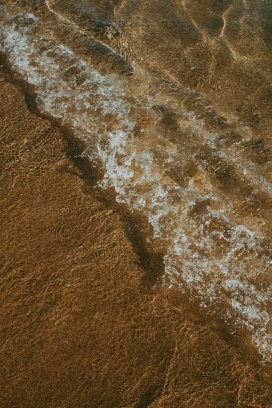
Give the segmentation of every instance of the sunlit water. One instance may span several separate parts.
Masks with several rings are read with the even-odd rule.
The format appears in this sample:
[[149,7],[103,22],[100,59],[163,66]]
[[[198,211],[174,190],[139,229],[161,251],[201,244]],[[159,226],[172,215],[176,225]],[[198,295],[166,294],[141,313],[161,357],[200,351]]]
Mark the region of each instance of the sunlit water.
[[[235,144],[228,146],[219,143],[219,134],[207,130],[202,121],[169,94],[147,94],[147,88],[135,94],[136,82],[142,80],[144,72],[136,67],[134,78],[122,79],[116,75],[103,75],[90,68],[89,64],[48,34],[43,24],[34,15],[15,9],[0,9],[0,50],[5,53],[13,69],[36,88],[38,109],[62,119],[63,123],[72,127],[76,135],[87,143],[88,148],[85,153],[93,163],[101,163],[105,175],[99,184],[101,188],[115,187],[117,202],[125,203],[132,211],[137,210],[146,215],[153,228],[152,242],[155,248],[164,252],[165,271],[163,281],[164,286],[178,288],[183,292],[189,292],[200,299],[202,307],[214,309],[223,307],[225,318],[235,318],[236,327],[246,326],[253,342],[266,360],[270,360],[272,356],[271,309],[271,244],[267,237],[269,219],[261,213],[256,218],[246,214],[245,210],[255,196],[262,194],[263,200],[271,200],[272,186],[269,174],[258,171],[257,165],[241,155]],[[251,185],[251,198],[236,192],[231,186],[225,191],[217,186],[227,170],[224,163],[228,163],[242,187]],[[162,120],[165,109],[175,113],[175,124],[179,129],[181,139],[179,143],[168,137],[162,126]],[[250,129],[242,126],[237,128],[245,144],[252,138]]]

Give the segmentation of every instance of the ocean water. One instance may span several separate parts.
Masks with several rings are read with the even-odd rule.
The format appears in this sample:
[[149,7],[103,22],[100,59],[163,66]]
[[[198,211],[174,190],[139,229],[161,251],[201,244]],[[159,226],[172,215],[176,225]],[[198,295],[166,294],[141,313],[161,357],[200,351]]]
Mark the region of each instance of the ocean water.
[[[269,151],[264,150],[262,137],[256,138],[251,126],[242,122],[214,100],[212,107],[203,93],[190,92],[183,86],[173,86],[171,81],[164,81],[155,93],[152,88],[153,74],[136,60],[130,76],[122,76],[115,72],[103,72],[90,57],[81,55],[54,33],[54,21],[43,19],[37,13],[27,12],[18,5],[0,6],[0,51],[5,53],[14,73],[35,87],[37,105],[40,111],[62,119],[62,123],[72,128],[76,136],[86,142],[86,155],[94,165],[102,166],[104,175],[98,184],[101,189],[115,188],[117,201],[127,205],[131,212],[139,211],[147,217],[154,233],[148,238],[154,249],[164,253],[165,269],[161,284],[167,288],[175,288],[200,300],[201,306],[211,313],[220,309],[223,318],[233,321],[233,331],[243,327],[247,329],[251,341],[266,361],[271,361],[272,355],[271,305],[272,293],[272,253],[271,230],[272,180]],[[70,19],[53,7],[55,2],[45,1],[53,18],[59,19],[73,30],[85,33],[76,20]],[[225,124],[223,128],[208,125],[205,119],[207,112],[216,112],[216,118]],[[188,106],[188,98],[202,100],[201,110]],[[266,154],[264,163],[261,167],[255,153],[261,150]],[[109,48],[110,52],[117,53],[117,48]],[[102,46],[111,47],[107,43],[101,40]]]

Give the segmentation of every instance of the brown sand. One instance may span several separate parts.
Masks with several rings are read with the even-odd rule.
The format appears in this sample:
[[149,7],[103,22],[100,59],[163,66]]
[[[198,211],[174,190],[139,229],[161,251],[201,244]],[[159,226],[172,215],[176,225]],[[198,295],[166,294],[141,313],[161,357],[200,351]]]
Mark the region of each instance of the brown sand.
[[242,349],[215,323],[206,323],[176,301],[174,293],[150,293],[149,282],[154,280],[156,266],[152,269],[152,256],[143,250],[136,231],[131,230],[133,222],[124,224],[119,220],[122,215],[97,199],[92,191],[92,174],[87,178],[79,161],[70,157],[80,146],[70,139],[67,146],[67,134],[54,123],[33,114],[35,104],[24,84],[15,83],[17,89],[7,81],[12,78],[3,71],[0,81],[0,99],[1,241],[1,324],[0,407],[37,408],[41,407],[66,408],[125,407],[129,408],[222,407],[272,407],[271,387],[263,370],[251,353]]

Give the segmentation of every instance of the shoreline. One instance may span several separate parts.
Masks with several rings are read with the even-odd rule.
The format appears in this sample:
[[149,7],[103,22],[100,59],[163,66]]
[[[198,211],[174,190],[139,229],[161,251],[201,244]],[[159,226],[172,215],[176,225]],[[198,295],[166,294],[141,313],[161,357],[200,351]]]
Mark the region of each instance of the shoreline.
[[[67,159],[71,160],[76,169],[76,177],[82,178],[83,184],[82,186],[84,194],[93,195],[102,203],[103,207],[115,211],[121,220],[125,232],[139,258],[137,264],[145,273],[141,286],[141,290],[149,297],[164,298],[172,304],[172,307],[177,308],[196,322],[201,327],[213,327],[212,331],[214,330],[220,334],[232,347],[240,349],[239,354],[242,358],[242,355],[252,358],[252,363],[258,357],[254,353],[252,348],[244,349],[242,353],[243,343],[235,341],[234,336],[230,337],[228,330],[226,332],[222,331],[224,324],[215,323],[211,316],[201,315],[194,305],[192,306],[180,303],[182,296],[176,291],[166,291],[163,295],[163,291],[160,288],[150,291],[150,284],[153,285],[155,280],[162,272],[156,276],[156,270],[161,268],[162,262],[162,257],[156,261],[157,254],[151,254],[144,246],[140,230],[135,228],[138,221],[137,217],[133,217],[127,210],[124,214],[124,206],[114,202],[114,195],[108,200],[104,199],[108,192],[103,192],[97,195],[93,193],[91,189],[97,180],[90,175],[90,162],[87,167],[83,160],[78,163],[75,156],[81,153],[82,149],[82,141],[75,138],[72,134],[62,127],[59,120],[54,120],[39,113],[35,105],[35,95],[29,93],[23,81],[16,79],[13,84],[17,89],[28,101],[28,110],[29,108],[29,99],[31,102],[31,113],[44,120],[49,120],[53,128],[60,132],[61,136],[64,140],[64,149]],[[7,67],[2,76],[7,84],[13,82],[12,74]],[[5,62],[2,56],[0,65],[4,66]],[[3,69],[1,68],[0,74],[3,74]],[[149,269],[151,264],[154,269]],[[270,369],[269,363],[266,370]],[[72,142],[72,147],[68,145]]]
[[[21,75],[36,87],[40,109],[63,119],[64,123],[73,128],[76,135],[87,143],[86,155],[96,165],[101,161],[105,170],[101,184],[102,188],[114,188],[117,194],[116,200],[147,216],[153,228],[152,243],[157,250],[164,253],[165,272],[162,278],[164,285],[187,291],[192,296],[202,300],[202,307],[221,312],[226,320],[235,319],[238,326],[248,328],[253,342],[264,357],[269,360],[271,349],[269,319],[270,311],[270,232],[271,190],[269,174],[269,138],[256,140],[250,128],[236,122],[238,117],[218,116],[217,107],[214,112],[203,98],[191,92],[189,98],[194,108],[189,113],[180,102],[188,96],[168,84],[163,93],[150,90],[142,69],[132,91],[130,80],[118,80],[116,75],[105,75],[89,68],[89,60],[78,58],[77,41],[71,38],[73,51],[51,30],[55,24],[46,11],[40,22],[33,14],[19,14],[19,24],[5,24],[3,44],[13,65]],[[267,133],[269,128],[261,119],[258,126]],[[41,40],[32,42],[32,30]],[[101,55],[103,66],[109,62]],[[80,34],[79,43],[86,40]],[[81,45],[78,52],[82,56]],[[234,262],[238,256],[239,263]]]
[[[0,258],[1,274],[0,282],[3,289],[2,320],[1,325],[4,329],[3,362],[0,378],[4,391],[0,404],[4,408],[22,408],[56,406],[63,408],[129,407],[138,408],[177,408],[193,405],[197,407],[240,408],[258,405],[263,408],[272,407],[272,365],[262,361],[256,347],[250,343],[248,331],[237,328],[232,334],[232,317],[228,321],[220,318],[220,310],[214,314],[201,306],[199,300],[174,288],[164,288],[161,279],[164,273],[164,252],[154,251],[146,240],[152,233],[146,215],[136,211],[130,212],[127,206],[116,201],[117,194],[113,188],[103,189],[96,184],[103,178],[102,167],[81,156],[87,146],[60,120],[38,110],[34,88],[23,79],[16,77],[4,54],[0,53],[0,142],[2,152],[0,163],[0,176],[3,231],[0,236],[3,247]],[[196,206],[195,211],[203,211]]]
[[[2,74],[5,81],[11,84],[24,96],[25,102],[30,112],[37,117],[50,122],[51,126],[60,133],[64,143],[64,151],[67,158],[72,161],[76,171],[75,174],[83,181],[82,190],[83,193],[92,196],[102,204],[105,209],[112,211],[117,215],[122,223],[126,237],[130,242],[134,251],[138,258],[136,264],[144,273],[142,280],[142,291],[148,295],[157,295],[165,297],[177,307],[187,311],[188,315],[191,315],[193,320],[204,326],[207,324],[219,331],[223,336],[232,346],[242,350],[244,347],[246,355],[252,355],[253,359],[261,361],[261,356],[255,347],[249,342],[247,329],[237,328],[232,333],[232,323],[224,320],[220,315],[220,309],[214,316],[210,310],[206,312],[200,305],[199,299],[193,299],[189,293],[183,295],[177,288],[170,289],[163,287],[160,279],[164,272],[164,265],[163,258],[165,254],[152,251],[151,247],[147,245],[146,239],[151,233],[147,218],[139,213],[129,211],[126,205],[116,201],[116,194],[113,188],[105,190],[98,187],[97,182],[103,178],[103,168],[98,169],[93,167],[91,161],[86,157],[82,157],[81,154],[86,148],[85,142],[74,135],[72,130],[62,124],[62,120],[54,117],[47,113],[41,113],[38,108],[35,101],[36,97],[34,86],[29,85],[24,79],[14,79],[14,75],[6,60],[5,55],[0,52],[0,79]],[[262,365],[267,366],[269,371],[272,363],[262,361]]]

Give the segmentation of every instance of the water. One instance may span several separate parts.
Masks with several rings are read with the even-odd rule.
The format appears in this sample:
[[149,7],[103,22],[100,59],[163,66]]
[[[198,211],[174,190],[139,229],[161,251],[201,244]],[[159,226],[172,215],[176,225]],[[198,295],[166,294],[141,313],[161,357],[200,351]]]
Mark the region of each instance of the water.
[[183,88],[175,92],[169,92],[164,84],[158,92],[152,92],[150,73],[137,63],[132,76],[128,78],[112,73],[103,74],[94,68],[92,58],[84,59],[57,38],[50,28],[50,21],[45,23],[36,16],[17,7],[2,8],[0,10],[1,31],[0,50],[5,53],[14,71],[35,87],[39,109],[61,119],[63,123],[72,127],[76,135],[86,142],[87,148],[84,155],[88,156],[94,165],[103,165],[104,177],[99,183],[100,189],[115,188],[117,201],[126,204],[131,211],[139,211],[147,216],[153,228],[153,236],[149,237],[154,248],[164,252],[165,271],[162,284],[168,288],[174,287],[199,299],[202,307],[211,311],[220,310],[223,318],[233,320],[234,328],[246,327],[252,341],[265,360],[272,360],[271,306],[272,290],[271,285],[272,247],[270,234],[271,228],[272,183],[269,157],[263,166],[259,166],[254,154],[262,149],[262,138],[255,140],[250,126],[238,122],[236,117],[218,106],[218,116],[223,118],[224,128],[207,126],[204,113],[217,107],[203,104],[201,113],[186,106],[186,98],[201,98],[205,103],[205,95],[190,94]]

